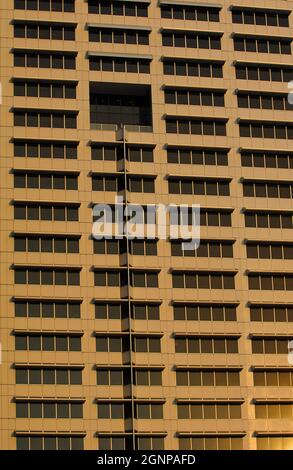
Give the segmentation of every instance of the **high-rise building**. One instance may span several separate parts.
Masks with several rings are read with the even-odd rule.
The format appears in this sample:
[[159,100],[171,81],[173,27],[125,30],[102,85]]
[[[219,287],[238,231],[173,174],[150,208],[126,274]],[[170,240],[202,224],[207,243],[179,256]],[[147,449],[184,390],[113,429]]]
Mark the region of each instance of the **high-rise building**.
[[[292,0],[181,1],[177,0],[8,0],[0,3],[1,73],[1,214],[1,299],[0,324],[2,351],[1,376],[1,449],[293,449],[293,369],[289,351],[293,322],[293,97],[290,104],[288,83],[292,78]],[[114,205],[116,196],[121,196],[124,207],[136,202],[146,209],[157,204],[200,204],[201,243],[197,250],[183,250],[182,240],[145,237],[141,239],[92,239],[93,206],[98,203]]]

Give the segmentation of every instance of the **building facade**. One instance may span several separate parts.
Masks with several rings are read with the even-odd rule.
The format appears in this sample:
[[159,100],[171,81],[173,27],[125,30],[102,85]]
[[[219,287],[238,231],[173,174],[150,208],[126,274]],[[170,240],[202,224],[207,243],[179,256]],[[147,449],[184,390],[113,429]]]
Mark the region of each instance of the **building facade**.
[[[292,105],[288,100],[288,83],[292,78],[292,1],[281,0],[201,2],[173,0],[8,0],[0,5],[1,69],[1,332],[1,449],[293,449],[293,370],[288,351],[293,332],[293,147]],[[180,239],[92,239],[93,206],[98,203],[114,205],[116,196],[122,196],[123,205],[200,204],[201,243],[197,251],[183,251]]]

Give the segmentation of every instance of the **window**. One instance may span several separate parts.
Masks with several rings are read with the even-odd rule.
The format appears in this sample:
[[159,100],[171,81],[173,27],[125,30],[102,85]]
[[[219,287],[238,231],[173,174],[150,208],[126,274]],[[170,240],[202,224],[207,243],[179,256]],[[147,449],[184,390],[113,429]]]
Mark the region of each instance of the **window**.
[[21,368],[17,367],[16,370],[16,384],[51,384],[62,385],[66,384],[75,385],[82,385],[82,369],[74,368],[64,368],[44,367],[40,366],[40,367],[33,368],[25,367]]
[[231,304],[223,305],[219,304],[215,305],[211,304],[202,304],[190,303],[186,304],[182,303],[175,303],[173,307],[174,316],[174,320],[195,321],[236,321],[236,305]]
[[114,57],[112,58],[100,56],[93,56],[89,55],[89,64],[90,70],[103,71],[135,73],[148,74],[150,73],[150,65],[151,59],[126,58],[120,57]]
[[135,352],[140,352],[138,353],[145,352],[149,353],[156,352],[161,352],[161,346],[160,337],[156,337],[154,336],[150,337],[144,336],[134,336],[133,341],[133,348]]
[[155,193],[155,177],[139,177],[129,176],[127,182],[128,186],[128,190],[131,192]]
[[195,369],[180,369],[176,370],[176,382],[177,386],[240,386],[240,370],[233,369],[211,368],[197,368]]
[[[118,145],[108,144],[103,144],[93,143],[91,147],[92,160],[117,161],[123,159],[123,151],[122,147]],[[126,156],[127,160],[131,161],[140,162],[153,162],[153,148],[146,146],[142,147],[134,146],[127,146],[127,151]]]
[[131,285],[134,287],[150,287],[156,288],[154,287],[159,287],[158,278],[158,272],[151,272],[135,271],[131,273]]
[[157,256],[157,240],[145,240],[138,239],[134,240],[130,240],[130,250],[131,254],[135,255],[156,256]]
[[163,73],[166,75],[191,76],[205,77],[222,78],[223,76],[223,62],[217,61],[204,61],[206,60],[198,61],[193,60],[171,59],[163,59]]
[[135,385],[140,386],[158,386],[162,385],[162,372],[161,370],[151,369],[135,369],[134,377],[135,383]]
[[243,184],[243,195],[246,197],[256,197],[279,198],[287,198],[292,199],[293,195],[293,185],[289,182],[275,181],[277,182],[265,181],[261,181],[253,180],[251,181],[245,181],[241,184]]

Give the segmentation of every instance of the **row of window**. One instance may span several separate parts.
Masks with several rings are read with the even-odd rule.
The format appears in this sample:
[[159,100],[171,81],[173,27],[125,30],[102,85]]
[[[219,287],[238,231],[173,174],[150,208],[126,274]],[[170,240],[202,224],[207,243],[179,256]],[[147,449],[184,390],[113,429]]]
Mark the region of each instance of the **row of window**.
[[14,220],[47,220],[60,221],[78,221],[78,207],[74,205],[61,204],[31,203],[14,203]]
[[14,267],[14,280],[15,284],[24,284],[47,285],[70,285],[75,286],[80,285],[80,268],[47,268],[43,267],[37,268],[30,267],[32,268]]
[[262,64],[240,63],[235,65],[236,77],[237,79],[246,80],[262,81],[279,82],[284,82],[286,83],[292,80],[292,73],[293,69],[291,66]]
[[53,98],[76,99],[76,87],[77,85],[70,82],[54,81],[48,81],[22,80],[14,81],[14,96],[40,97]]
[[273,168],[293,169],[293,153],[289,152],[267,151],[246,151],[242,150],[241,153],[241,165],[245,167],[250,167]]
[[36,367],[32,368],[26,367],[17,367],[16,370],[16,384],[42,384],[47,385],[51,384],[62,385],[82,385],[82,369],[72,368],[65,368],[61,367],[56,368],[52,367]]
[[14,9],[31,10],[41,11],[64,12],[75,12],[75,0],[14,0]]
[[252,354],[288,354],[288,343],[291,338],[252,338],[251,342],[252,346]]
[[205,49],[220,50],[221,48],[221,41],[222,33],[200,33],[189,31],[183,32],[162,31],[162,45],[169,47],[199,48]]
[[115,43],[120,44],[126,44],[149,45],[149,37],[150,31],[146,30],[138,29],[120,29],[116,28],[114,29],[103,27],[89,27],[89,42]]
[[[124,270],[111,270],[107,270],[99,269],[94,272],[94,285],[97,286],[120,287],[127,285],[127,272]],[[130,285],[134,287],[146,287],[155,288],[159,286],[158,279],[158,273],[149,271],[150,272],[131,271],[130,276]]]
[[202,337],[175,337],[175,353],[199,353],[203,354],[207,353],[214,354],[220,353],[225,354],[233,354],[238,353],[238,338],[222,337],[200,336]]
[[111,436],[98,437],[98,444],[99,450],[132,450],[135,448],[137,450],[155,450],[159,451],[164,449],[164,437],[160,436],[146,436],[140,437],[136,435],[135,438],[135,447],[133,444],[133,438],[130,434],[125,436],[116,434]]
[[238,24],[245,24],[266,26],[270,26],[289,27],[289,19],[290,11],[282,11],[249,7],[250,8],[243,8],[234,6],[232,9],[232,22]]
[[14,21],[14,38],[31,38],[35,39],[56,40],[75,41],[75,30],[76,26],[68,24],[60,23],[46,23],[44,22],[40,23],[31,21],[27,23],[22,22]]
[[51,173],[43,172],[39,173],[35,172],[30,172],[14,171],[14,188],[32,188],[43,189],[78,190],[78,176],[71,173]]
[[211,6],[184,5],[177,4],[173,5],[163,4],[160,5],[162,18],[199,21],[220,22],[219,13],[220,8],[218,8]]
[[182,303],[178,304],[176,303],[173,307],[174,316],[174,320],[195,321],[236,321],[236,306],[232,304],[201,304],[203,303],[195,304],[197,303],[186,304]]
[[49,401],[34,401],[36,400],[30,402],[26,401],[16,401],[16,418],[41,418],[48,419],[46,418],[69,419],[76,419],[83,418],[83,407],[82,403],[75,402]]
[[[26,203],[14,202],[14,216],[15,220],[43,220],[66,221],[78,221],[78,206],[71,204],[65,204],[61,203],[57,204],[43,203]],[[200,223],[204,226],[231,226],[231,210],[219,209],[208,209],[202,208],[200,215]],[[281,214],[283,222],[289,229],[292,224],[292,214],[286,215]],[[250,221],[249,217],[255,216],[255,214],[250,215],[246,214],[248,223],[252,224],[254,219]],[[279,214],[273,214],[273,219],[273,220],[281,219]],[[192,213],[189,213],[188,224],[192,224]],[[280,220],[278,225],[275,226],[280,228]],[[147,219],[144,219],[144,223],[147,223]],[[254,225],[246,225],[250,227]],[[277,215],[277,219],[274,216]]]
[[98,14],[122,16],[148,17],[148,4],[143,2],[137,2],[133,1],[129,2],[123,0],[118,2],[110,0],[106,1],[107,2],[96,0],[88,0],[88,13],[93,14]]
[[240,137],[260,138],[277,139],[286,139],[293,140],[293,124],[289,123],[260,121],[250,121],[252,122],[244,121],[239,122],[239,133]]
[[[108,175],[104,176],[102,175],[92,175],[92,191],[111,191],[115,192],[119,191],[124,190],[125,184],[124,177],[121,173],[121,176],[112,176]],[[149,177],[127,176],[127,190],[131,192],[150,193],[155,193],[155,177]]]
[[78,145],[77,143],[56,141],[52,143],[52,141],[25,141],[16,139],[14,142],[14,157],[39,158],[45,158],[68,159],[77,159],[77,149]]
[[227,119],[212,119],[186,118],[166,117],[166,133],[184,134],[199,135],[203,135],[226,136],[226,125]]
[[274,386],[284,386],[293,387],[293,372],[289,369],[285,370],[271,369],[267,369],[265,370],[257,370],[253,371],[254,385],[255,386],[269,387]]
[[55,335],[50,333],[44,334],[21,334],[15,333],[15,351],[22,351],[26,350],[33,351],[81,351],[81,337],[67,334],[61,334]]
[[[190,147],[167,147],[167,162],[177,164],[188,164],[207,165],[211,165],[228,166],[228,150],[222,149],[202,148]],[[293,157],[292,159],[292,166],[293,164]]]
[[245,227],[270,228],[276,228],[293,229],[293,213],[288,211],[287,212],[269,211],[253,211],[247,210],[249,211],[245,211]]
[[266,259],[293,259],[293,244],[279,243],[267,243],[247,242],[247,258]]
[[53,318],[80,318],[81,314],[80,315],[81,302],[76,301],[58,300],[48,300],[44,299],[38,300],[26,300],[14,299],[15,309],[15,317],[30,317]]
[[284,182],[273,182],[257,181],[243,181],[243,197],[255,197],[278,198],[286,198],[293,199],[293,184]]
[[[91,156],[92,160],[118,161],[124,158],[123,148],[121,145],[105,144],[98,144],[92,143],[91,148]],[[141,147],[133,145],[126,147],[126,154],[125,156],[128,161],[137,162],[153,162],[153,148],[146,146]]]
[[[127,248],[126,244],[126,240],[104,239],[99,240],[93,240],[94,248],[94,254],[121,254],[126,252]],[[151,240],[137,239],[135,240],[129,240],[129,246],[131,254],[136,255],[157,256],[157,240]]]
[[215,106],[224,107],[225,105],[224,99],[225,91],[217,91],[205,89],[198,90],[194,89],[169,88],[165,88],[164,93],[165,103],[170,104],[177,104],[205,106]]
[[115,57],[97,56],[89,56],[89,69],[92,71],[98,71],[121,72],[133,73],[150,74],[150,59],[132,58]]
[[79,238],[72,236],[47,236],[25,235],[14,235],[14,250],[17,252],[39,252],[62,253],[79,253]]
[[281,94],[253,93],[248,93],[240,92],[237,94],[238,106],[241,108],[263,109],[286,110],[292,110],[293,108],[292,104],[289,103],[288,98],[288,94]]
[[293,306],[289,305],[279,304],[281,305],[252,305],[250,308],[250,317],[251,321],[270,322],[293,322]]
[[240,386],[240,371],[233,370],[227,369],[221,369],[203,368],[205,369],[183,370],[176,370],[176,384],[179,386]]
[[237,403],[223,403],[178,403],[177,405],[178,415],[178,419],[241,419],[241,404]]
[[233,241],[220,241],[206,240],[202,239],[198,248],[194,250],[183,250],[182,242],[175,240],[171,242],[171,256],[197,257],[214,257],[233,258]]
[[248,273],[248,283],[249,289],[254,290],[280,290],[293,291],[293,275],[287,274],[279,274],[273,273],[275,274],[263,273]]
[[14,59],[14,66],[17,67],[49,68],[64,69],[71,69],[71,70],[76,68],[76,53],[62,52],[64,53],[56,52],[40,52],[32,51],[28,52],[24,51],[13,51]]
[[16,436],[16,446],[17,450],[75,450],[83,450],[84,446],[83,437],[75,436],[63,436],[46,435],[42,436]]
[[190,59],[185,60],[181,59],[163,59],[163,71],[164,75],[190,76],[203,77],[219,78],[223,78],[223,62],[217,61],[211,61],[203,60],[199,61]]
[[[128,303],[124,302],[118,302],[114,303],[108,302],[99,302],[101,301],[95,303],[95,319],[121,319],[128,318],[129,312]],[[130,311],[131,318],[138,320],[160,320],[160,305],[155,303],[135,303],[131,302]]]
[[251,36],[242,36],[238,35],[233,39],[234,45],[234,50],[237,51],[254,52],[263,53],[280,54],[284,54],[291,55],[291,39],[281,38],[276,38],[261,36],[257,37]]
[[207,435],[198,435],[195,437],[179,437],[179,449],[182,450],[243,450],[243,441],[242,437],[238,437],[237,435],[233,435],[229,436],[225,435],[213,435],[215,436]]
[[198,272],[194,271],[192,272],[172,272],[172,282],[173,288],[182,288],[205,289],[235,289],[235,273],[231,273],[200,271]]
[[289,402],[290,403],[281,403],[283,402],[278,403],[272,402],[274,403],[255,403],[255,417],[258,419],[293,419],[293,404]]
[[[97,385],[107,386],[118,385],[127,385],[131,383],[131,378],[130,369],[112,368],[101,368],[97,367]],[[150,386],[158,386],[162,385],[162,371],[158,369],[144,369],[134,368],[133,373],[133,382],[135,385]]]
[[168,186],[169,194],[182,194],[205,195],[226,196],[230,196],[230,188],[229,186],[230,180],[219,179],[213,178],[201,178],[197,179],[191,178],[183,178],[169,177]]
[[38,127],[53,128],[58,128],[77,129],[77,112],[62,111],[54,112],[38,111],[18,110],[14,110],[14,126]]
[[[98,419],[129,419],[132,415],[132,407],[131,403],[116,402],[112,403],[101,403],[99,402],[97,406],[98,411],[97,415]],[[163,404],[159,403],[134,403],[134,419],[163,419]]]
[[[129,337],[128,335],[121,336],[117,334],[112,336],[102,335],[96,334],[96,352],[122,352],[130,350]],[[161,346],[160,337],[134,336],[133,335],[131,348],[133,352],[157,353],[161,352]]]

